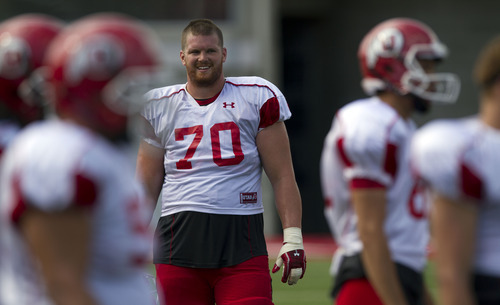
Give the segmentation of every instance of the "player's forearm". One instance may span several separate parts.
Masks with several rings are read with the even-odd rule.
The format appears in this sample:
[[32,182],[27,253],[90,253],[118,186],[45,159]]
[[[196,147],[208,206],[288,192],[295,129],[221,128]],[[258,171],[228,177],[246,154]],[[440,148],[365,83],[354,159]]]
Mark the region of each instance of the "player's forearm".
[[395,265],[390,258],[390,254],[384,232],[380,231],[369,234],[365,233],[362,238],[363,242],[363,250],[362,254],[363,262],[368,278],[385,305],[402,305],[407,303],[402,287],[398,278]]
[[442,305],[475,305],[476,303],[472,294],[469,281],[464,279],[457,278],[448,280],[439,279],[439,296]]
[[277,210],[280,217],[283,228],[293,227],[297,227],[301,228],[302,210],[302,204],[300,195],[299,190],[295,181],[292,177],[285,177],[274,183],[273,186]]
[[474,254],[476,242],[477,214],[477,206],[468,202],[462,200],[458,202],[447,197],[437,194],[434,198],[433,212],[431,216],[433,236],[436,242],[436,253],[435,257],[436,263],[438,280],[440,289],[440,298],[443,302],[443,305],[453,304],[454,305],[470,305],[475,304],[470,285],[471,270],[473,269]]
[[387,195],[385,189],[381,188],[369,188],[367,189],[359,188],[352,190],[351,200],[358,218],[357,225],[358,232],[363,245],[362,257],[364,266],[367,273],[368,278],[385,305],[405,305],[407,304],[400,281],[397,276],[396,267],[393,261],[392,261],[387,239],[384,229],[386,221],[386,199]]
[[54,286],[48,288],[51,297],[56,305],[96,305],[98,304],[94,299],[82,285],[74,286],[68,285],[67,282],[64,286],[60,284],[54,287]]
[[141,181],[144,188],[148,196],[152,202],[153,206],[155,206],[161,192],[162,187],[164,178],[164,176],[163,172],[159,173],[154,174],[156,175],[151,175],[147,177],[144,177],[142,181]]
[[142,184],[144,189],[155,206],[159,196],[161,191],[165,175],[163,164],[163,158],[164,154],[162,150],[157,149],[145,143],[141,143],[138,151],[136,169],[136,177]]
[[[439,295],[442,305],[472,305],[476,304],[474,300],[471,284],[471,267],[467,260],[458,258],[463,255],[458,253],[463,249],[455,247],[440,247],[436,254],[437,274],[437,278],[439,289]],[[464,246],[471,246],[464,240]],[[452,257],[450,253],[455,253]],[[451,235],[449,238],[453,238]]]

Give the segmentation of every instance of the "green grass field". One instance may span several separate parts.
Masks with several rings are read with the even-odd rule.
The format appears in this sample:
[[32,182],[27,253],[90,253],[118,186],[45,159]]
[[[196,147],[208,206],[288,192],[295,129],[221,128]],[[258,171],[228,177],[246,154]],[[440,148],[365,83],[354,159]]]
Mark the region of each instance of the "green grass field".
[[[306,273],[303,279],[293,286],[281,283],[281,270],[272,275],[273,297],[273,301],[275,305],[332,305],[333,301],[329,295],[333,280],[329,274],[330,259],[316,260],[308,260]],[[425,274],[425,280],[435,301],[436,291],[436,287],[435,283],[434,270],[431,263]],[[270,270],[275,262],[270,259]]]
[[[332,283],[332,279],[329,273],[331,259],[318,260],[308,260],[306,272],[305,276],[296,285],[290,286],[287,284],[281,283],[282,270],[272,275],[273,297],[273,301],[275,305],[332,305],[333,301],[329,296],[330,290]],[[270,270],[273,266],[275,261],[270,259]]]

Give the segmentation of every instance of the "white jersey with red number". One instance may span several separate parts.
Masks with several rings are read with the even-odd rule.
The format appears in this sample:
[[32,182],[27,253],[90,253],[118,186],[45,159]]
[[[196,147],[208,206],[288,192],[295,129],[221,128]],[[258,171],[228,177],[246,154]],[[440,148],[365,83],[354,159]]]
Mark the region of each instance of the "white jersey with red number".
[[147,95],[148,102],[143,113],[154,129],[155,136],[144,139],[149,143],[166,150],[164,165],[166,173],[162,191],[162,216],[184,211],[192,211],[216,214],[251,215],[263,212],[261,183],[262,168],[256,145],[256,136],[260,130],[278,121],[284,121],[291,116],[286,100],[278,88],[269,82],[259,77],[229,77],[216,100],[205,106],[200,106],[194,98],[187,92],[186,85],[176,85],[152,90]]
[[393,260],[419,271],[423,270],[426,260],[426,249],[428,238],[427,202],[421,192],[410,170],[409,155],[410,140],[416,128],[413,120],[403,120],[394,109],[376,97],[353,101],[339,110],[324,143],[320,167],[323,194],[325,201],[325,215],[339,247],[337,256],[352,255],[361,252],[362,246],[357,230],[358,220],[351,203],[351,188],[364,188],[368,184],[386,188],[387,193],[386,219],[384,228]]
[[412,149],[412,164],[419,175],[436,191],[451,199],[466,198],[471,198],[476,200],[479,209],[476,241],[475,270],[481,274],[500,276],[500,188],[499,184],[500,174],[500,131],[484,125],[476,116],[462,119],[450,120],[441,120],[429,123],[416,133]]
[[46,295],[45,289],[37,264],[33,259],[18,226],[19,222],[27,208],[32,207],[49,212],[55,212],[65,209],[72,204],[86,206],[90,213],[92,227],[87,282],[90,291],[99,304],[124,305],[151,304],[151,293],[144,276],[145,264],[151,257],[152,241],[149,226],[151,212],[146,202],[143,190],[135,179],[134,162],[124,151],[85,129],[62,121],[47,121],[29,126],[19,133],[6,151],[2,159],[0,206],[1,227],[0,238],[0,305],[42,305],[53,304]]

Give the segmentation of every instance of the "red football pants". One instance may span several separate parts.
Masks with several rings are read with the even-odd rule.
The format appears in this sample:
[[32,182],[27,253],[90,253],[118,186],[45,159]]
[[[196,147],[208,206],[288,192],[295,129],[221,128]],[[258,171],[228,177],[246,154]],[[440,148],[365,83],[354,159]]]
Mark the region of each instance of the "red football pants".
[[367,279],[356,279],[354,280],[349,280],[343,284],[337,296],[335,304],[338,305],[384,305],[380,299],[374,289],[370,283]]
[[191,268],[181,267],[165,264],[155,264],[156,272],[158,293],[163,295],[167,305],[212,305],[216,303],[219,305],[272,305],[272,289],[267,256],[258,256],[234,266],[215,269],[207,268]]

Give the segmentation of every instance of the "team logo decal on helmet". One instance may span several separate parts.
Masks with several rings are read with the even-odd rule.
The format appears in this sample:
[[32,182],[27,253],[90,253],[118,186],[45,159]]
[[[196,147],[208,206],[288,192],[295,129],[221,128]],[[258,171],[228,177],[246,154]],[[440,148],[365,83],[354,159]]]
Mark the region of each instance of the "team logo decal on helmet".
[[371,40],[370,46],[367,52],[367,64],[369,68],[374,68],[379,57],[389,58],[393,58],[399,55],[401,51],[403,46],[403,42],[404,38],[400,31],[394,28],[389,28],[381,31],[375,38]]

